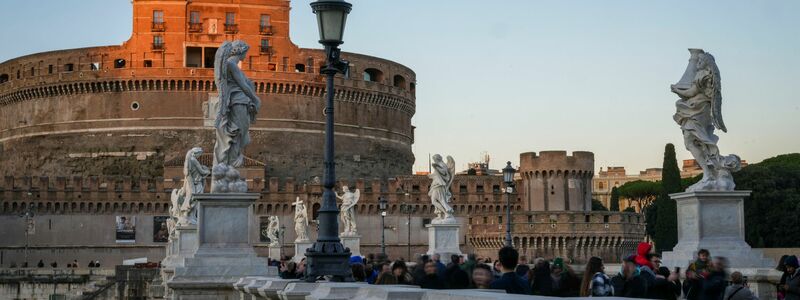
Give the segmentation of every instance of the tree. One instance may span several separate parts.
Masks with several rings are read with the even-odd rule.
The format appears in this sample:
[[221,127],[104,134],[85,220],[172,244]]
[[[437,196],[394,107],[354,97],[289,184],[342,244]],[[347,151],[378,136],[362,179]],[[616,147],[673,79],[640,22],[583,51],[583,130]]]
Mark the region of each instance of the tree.
[[592,199],[592,211],[608,211],[608,210],[603,204],[603,203],[598,200],[594,199]]
[[612,188],[611,193],[610,204],[609,202],[610,207],[610,211],[614,211],[615,212],[620,211],[619,205],[620,197],[619,192],[617,187],[616,186]]
[[630,202],[635,202],[640,212],[646,207],[650,205],[661,193],[662,188],[660,183],[640,180],[628,182],[619,187],[618,191],[621,198],[624,198]]
[[750,165],[733,174],[737,190],[752,190],[751,196],[744,201],[746,240],[752,247],[800,247],[800,218],[796,218],[800,213],[800,153],[793,153],[781,155],[767,159],[759,163]]
[[665,147],[662,169],[662,178],[661,183],[662,191],[655,203],[654,207],[655,227],[652,235],[658,252],[671,250],[677,243],[678,239],[677,232],[677,209],[675,200],[670,198],[669,194],[683,192],[682,181],[680,175],[680,170],[677,163],[674,145],[669,142]]

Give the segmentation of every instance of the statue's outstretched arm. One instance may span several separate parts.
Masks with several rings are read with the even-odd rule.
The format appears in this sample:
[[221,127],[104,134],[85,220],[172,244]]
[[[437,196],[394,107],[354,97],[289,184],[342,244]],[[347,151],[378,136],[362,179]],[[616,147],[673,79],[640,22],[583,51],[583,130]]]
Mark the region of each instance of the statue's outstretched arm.
[[236,82],[240,86],[242,90],[253,102],[257,111],[259,109],[261,104],[260,99],[256,94],[248,80],[243,73],[238,67],[238,65],[233,63],[232,61],[228,61],[229,65],[228,69]]
[[690,98],[696,96],[700,91],[697,85],[698,84],[692,84],[690,88],[686,89],[681,89],[677,88],[674,84],[672,87],[672,91],[680,96],[684,98]]

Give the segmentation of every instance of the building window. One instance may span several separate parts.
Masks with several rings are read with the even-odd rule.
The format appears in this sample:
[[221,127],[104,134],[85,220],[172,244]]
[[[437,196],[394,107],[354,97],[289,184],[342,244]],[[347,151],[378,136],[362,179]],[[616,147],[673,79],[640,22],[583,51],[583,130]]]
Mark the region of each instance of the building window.
[[53,66],[54,65],[49,65],[48,68],[48,74],[52,74],[54,69]]
[[467,187],[466,185],[460,185],[459,188],[459,193],[460,193],[464,194],[468,192]]
[[313,73],[314,67],[314,59],[310,57],[307,60],[307,64],[308,68],[307,69],[308,73]]
[[271,49],[270,44],[268,39],[261,39],[260,48],[260,53],[267,54],[271,54]]
[[483,218],[483,222],[484,224],[488,224],[488,217],[484,216]]
[[152,60],[144,60],[143,63],[143,67],[146,68],[151,68],[152,66]]
[[589,215],[585,215],[585,221],[586,223],[590,223],[591,221],[591,216]]
[[268,15],[261,15],[260,20],[260,33],[264,35],[272,35],[273,33],[272,28],[270,24],[270,16]]
[[74,69],[74,64],[70,63],[64,65],[64,71],[67,72],[72,72]]
[[503,218],[502,216],[498,216],[498,223],[496,224],[502,224],[503,222]]
[[532,215],[528,215],[527,217],[528,221],[528,223],[533,223],[534,219],[533,221],[533,217]]
[[153,42],[152,47],[154,51],[160,51],[164,50],[164,45],[163,36],[159,35],[154,35],[153,38]]
[[371,68],[369,68],[363,71],[363,81],[381,82],[382,80],[383,73],[379,70]]
[[1,74],[0,77],[0,83],[4,83],[9,81],[9,75],[7,74]]
[[476,189],[478,193],[483,193],[484,191],[484,186],[482,185],[477,185]]
[[604,215],[603,220],[604,223],[609,223],[609,217],[608,215]]
[[400,75],[395,75],[393,79],[393,84],[396,88],[397,87],[405,89],[406,87],[406,81],[404,77]]
[[235,20],[235,13],[231,12],[227,12],[226,14],[225,29],[226,33],[237,33],[238,31],[238,27]]
[[202,32],[202,23],[200,20],[200,12],[198,11],[191,11],[190,14],[189,31],[192,32]]
[[159,10],[154,10],[153,13],[152,27],[152,31],[165,31],[164,15],[163,11]]
[[305,65],[303,64],[295,64],[295,72],[301,73],[305,72]]
[[126,65],[126,60],[124,59],[116,59],[114,62],[114,68],[124,68]]
[[603,182],[599,182],[598,185],[598,189],[604,189],[605,186]]
[[30,76],[35,76],[35,69],[36,68],[32,67],[30,69]]
[[287,57],[283,57],[282,60],[282,70],[283,72],[287,72],[288,70],[289,58]]

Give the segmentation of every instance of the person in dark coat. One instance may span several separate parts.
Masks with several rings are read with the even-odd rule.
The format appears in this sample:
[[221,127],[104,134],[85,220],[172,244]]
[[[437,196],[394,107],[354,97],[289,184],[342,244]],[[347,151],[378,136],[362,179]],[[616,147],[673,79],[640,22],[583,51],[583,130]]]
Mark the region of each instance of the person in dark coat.
[[469,288],[470,282],[470,277],[465,271],[460,268],[460,263],[461,257],[458,255],[452,255],[450,263],[445,271],[445,284],[448,289],[464,289]]
[[647,282],[642,278],[636,265],[635,256],[633,255],[628,257],[624,260],[622,273],[619,274],[612,279],[612,283],[615,287],[615,296],[633,298],[646,298],[648,290]]
[[[412,270],[411,273],[413,277],[413,284],[419,285],[419,283],[425,276],[425,269],[424,271],[425,266],[430,259],[428,255],[424,255],[420,256]],[[402,280],[399,277],[398,280]]]
[[432,289],[444,289],[445,285],[444,283],[437,273],[437,264],[433,261],[428,261],[424,267],[425,274],[423,278],[419,281],[419,285],[421,288]]
[[548,296],[553,296],[553,283],[551,275],[550,263],[543,259],[537,262],[534,268],[530,277],[532,293],[533,295]]
[[784,290],[785,300],[800,300],[800,265],[796,256],[793,255],[788,257],[785,262],[785,268],[788,275],[785,284],[780,287],[783,292]]
[[726,271],[727,263],[726,259],[722,257],[716,257],[710,267],[710,273],[703,282],[702,294],[701,295],[701,300],[722,300],[728,282],[726,281],[727,275]]
[[686,271],[686,279],[684,283],[683,292],[687,300],[696,300],[700,299],[703,285],[703,282],[710,273],[710,266],[711,262],[709,261],[710,253],[707,249],[699,249],[696,260],[690,264]]
[[518,263],[519,255],[517,251],[513,247],[505,246],[499,250],[498,254],[500,262],[500,267],[502,274],[499,279],[496,280],[491,283],[490,288],[504,290],[509,294],[530,294],[531,291],[529,286],[520,276],[515,273],[515,269]]

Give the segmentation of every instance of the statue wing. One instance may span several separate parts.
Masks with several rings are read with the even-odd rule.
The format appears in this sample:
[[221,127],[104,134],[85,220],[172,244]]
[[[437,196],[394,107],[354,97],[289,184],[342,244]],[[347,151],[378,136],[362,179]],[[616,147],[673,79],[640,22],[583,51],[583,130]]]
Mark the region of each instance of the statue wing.
[[727,129],[725,125],[723,120],[721,111],[722,105],[722,101],[720,81],[720,76],[718,68],[714,65],[713,67],[711,84],[710,88],[712,89],[713,93],[711,97],[712,103],[712,115],[713,125],[718,129],[727,132]]
[[359,189],[355,189],[354,196],[354,200],[352,204],[353,205],[354,205],[359,201],[360,197],[360,191]]
[[449,177],[448,184],[451,183],[452,183],[455,173],[455,163],[454,159],[450,156],[447,156],[447,170],[448,168],[450,179]]

